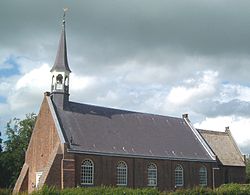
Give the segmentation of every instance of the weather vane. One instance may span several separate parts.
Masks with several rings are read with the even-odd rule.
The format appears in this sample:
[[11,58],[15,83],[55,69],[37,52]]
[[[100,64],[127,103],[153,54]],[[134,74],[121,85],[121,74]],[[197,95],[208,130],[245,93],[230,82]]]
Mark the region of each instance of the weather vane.
[[68,8],[63,8],[64,13],[63,16],[63,26],[65,23],[65,19],[66,11],[68,11]]

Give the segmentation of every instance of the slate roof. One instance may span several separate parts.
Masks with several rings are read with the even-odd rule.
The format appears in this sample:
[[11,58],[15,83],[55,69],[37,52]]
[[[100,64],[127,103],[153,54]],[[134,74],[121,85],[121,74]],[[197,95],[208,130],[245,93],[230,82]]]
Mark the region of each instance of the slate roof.
[[68,102],[67,108],[56,107],[57,116],[66,141],[70,143],[70,152],[118,156],[133,156],[147,158],[182,159],[194,161],[215,161],[204,148],[192,130],[184,119],[158,115],[135,112],[83,104],[72,102]]
[[71,72],[71,71],[68,64],[67,53],[66,38],[65,25],[65,21],[63,21],[63,26],[59,42],[59,44],[55,61],[53,67],[52,66],[51,72],[55,70],[60,71],[66,71],[64,70]]
[[243,157],[236,144],[229,130],[226,130],[225,132],[211,131],[198,129],[200,130],[198,130],[202,136],[203,137],[214,152],[215,153],[222,164],[222,165],[231,166],[245,166],[244,162]]

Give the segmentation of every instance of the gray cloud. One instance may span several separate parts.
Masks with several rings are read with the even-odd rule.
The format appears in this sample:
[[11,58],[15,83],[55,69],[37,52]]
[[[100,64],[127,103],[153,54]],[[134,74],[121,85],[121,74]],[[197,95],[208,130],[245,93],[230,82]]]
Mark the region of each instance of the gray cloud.
[[[10,86],[31,70],[40,66],[45,62],[52,66],[55,58],[61,27],[62,7],[69,7],[66,26],[69,60],[72,71],[78,76],[86,78],[91,77],[97,78],[97,82],[81,90],[72,90],[71,98],[75,100],[121,108],[179,116],[186,111],[193,116],[193,121],[197,122],[206,116],[211,117],[235,115],[249,117],[250,109],[249,101],[240,99],[237,90],[229,88],[227,96],[231,97],[221,102],[224,83],[243,86],[249,86],[250,56],[250,26],[249,22],[250,10],[250,1],[241,0],[237,1],[229,0],[212,1],[208,0],[171,1],[130,0],[126,1],[120,0],[115,1],[111,0],[100,1],[94,0],[79,1],[73,0],[45,0],[41,1],[25,0],[0,1],[0,72],[6,65],[5,61],[11,56],[18,58],[17,62],[21,74],[9,81],[5,78],[0,76],[0,81],[6,81]],[[192,89],[197,92],[196,88],[199,84],[199,72],[207,71],[218,72],[218,75],[214,92],[203,97],[203,87],[196,96],[189,91],[190,101],[181,106],[177,106],[166,100],[172,88],[176,86],[184,86],[187,90]],[[18,99],[18,95],[22,95],[23,99],[32,96],[34,101],[30,101],[29,110],[36,110],[40,103],[39,100],[41,87],[34,93],[13,90],[12,97]],[[185,85],[183,81],[194,78],[193,86]],[[0,90],[1,97],[9,94],[3,86]],[[25,101],[20,98],[20,105]],[[20,113],[23,109],[12,113]],[[3,108],[10,106],[3,104]]]
[[234,99],[227,102],[223,102],[210,100],[203,100],[201,101],[193,107],[193,110],[204,115],[208,117],[227,116],[235,115],[240,116],[246,117],[250,117],[250,102],[248,101],[243,101],[238,99]]
[[164,59],[163,54],[168,54],[169,50],[175,53],[180,53],[180,57],[187,55],[201,55],[211,57],[225,55],[248,55],[250,50],[250,42],[248,36],[250,33],[250,25],[248,25],[248,21],[250,10],[250,2],[244,1],[221,1],[217,2],[192,0],[179,2],[171,1],[94,1],[49,1],[35,2],[28,0],[19,3],[13,0],[1,2],[1,37],[0,39],[3,46],[8,44],[15,48],[19,47],[21,53],[25,47],[28,51],[34,50],[39,53],[38,45],[46,48],[46,56],[51,57],[50,51],[54,51],[57,44],[57,37],[60,26],[61,8],[67,5],[70,9],[67,20],[67,31],[69,35],[69,41],[73,55],[82,56],[86,58],[88,62],[94,65],[98,63],[104,65],[108,63],[119,63],[127,59],[150,60],[154,61],[158,59],[166,60],[169,56]]

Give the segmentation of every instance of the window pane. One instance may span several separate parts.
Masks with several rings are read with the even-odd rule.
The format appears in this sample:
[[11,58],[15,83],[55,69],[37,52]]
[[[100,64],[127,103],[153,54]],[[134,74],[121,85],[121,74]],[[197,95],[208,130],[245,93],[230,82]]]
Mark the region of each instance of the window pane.
[[117,166],[117,185],[120,186],[126,186],[127,184],[127,166],[125,162],[119,162]]
[[200,183],[198,183],[202,186],[207,186],[207,171],[206,166],[205,168],[204,166],[200,168],[199,173]]
[[157,168],[155,164],[151,163],[148,165],[148,186],[157,186]]
[[175,170],[175,186],[183,186],[183,169],[181,165],[177,165],[177,166]]
[[90,160],[84,160],[81,166],[81,184],[84,185],[89,185],[95,183],[93,182],[94,180],[94,165],[92,161]]

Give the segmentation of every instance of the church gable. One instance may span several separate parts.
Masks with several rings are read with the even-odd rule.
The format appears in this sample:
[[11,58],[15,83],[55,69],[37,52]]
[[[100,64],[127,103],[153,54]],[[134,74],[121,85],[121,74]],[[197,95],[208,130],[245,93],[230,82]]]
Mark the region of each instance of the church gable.
[[[29,168],[26,171],[28,183],[28,188],[29,192],[33,191],[38,185],[38,180],[37,175],[42,176],[43,173],[53,152],[53,150],[62,144],[54,119],[53,120],[51,109],[49,105],[48,98],[45,92],[45,96],[42,103],[36,122],[26,153],[25,160],[24,168],[27,167]],[[15,187],[14,191],[17,190],[18,186],[22,186],[26,180],[21,171],[21,173],[17,181],[16,187]]]
[[229,130],[227,128],[225,132],[212,131],[204,130],[199,130],[200,133],[207,142],[218,158],[222,165],[229,166],[236,166],[245,167],[244,159]]

